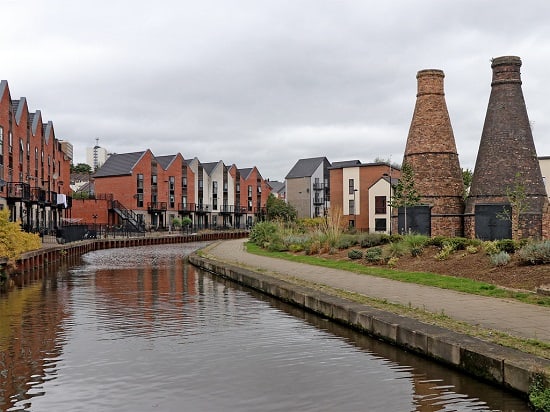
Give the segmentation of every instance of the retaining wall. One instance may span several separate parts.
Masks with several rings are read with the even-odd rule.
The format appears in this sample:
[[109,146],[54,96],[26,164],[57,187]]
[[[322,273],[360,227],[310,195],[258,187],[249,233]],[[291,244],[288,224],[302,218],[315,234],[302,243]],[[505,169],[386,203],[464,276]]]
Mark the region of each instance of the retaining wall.
[[188,258],[192,264],[200,268],[284,301],[308,310],[335,321],[352,327],[379,339],[440,362],[489,382],[524,395],[528,393],[530,383],[535,374],[543,372],[550,373],[550,360],[541,358],[515,350],[486,342],[478,339],[402,316],[372,308],[368,306],[294,284],[256,272],[232,265],[215,261],[193,254]]
[[[226,239],[235,239],[248,237],[248,231],[237,231],[233,232],[218,232],[183,235],[152,236],[140,237],[97,239],[93,239],[63,244],[54,244],[24,254],[16,262],[16,264],[12,271],[11,276],[40,268],[51,263],[69,261],[91,251],[106,249],[156,245],[180,243],[202,242]],[[0,261],[0,266],[6,266],[6,261]]]

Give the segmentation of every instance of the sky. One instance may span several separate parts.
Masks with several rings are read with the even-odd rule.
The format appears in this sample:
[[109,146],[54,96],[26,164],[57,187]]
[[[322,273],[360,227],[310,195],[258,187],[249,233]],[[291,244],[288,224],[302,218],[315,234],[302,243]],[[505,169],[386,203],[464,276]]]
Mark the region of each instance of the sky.
[[326,156],[330,162],[357,159],[365,163],[383,159],[401,164],[416,99],[416,72],[427,68],[445,71],[445,96],[462,168],[474,168],[490,92],[492,58],[511,55],[522,58],[522,87],[538,156],[550,156],[550,107],[548,75],[550,64],[550,2],[539,0],[510,1],[468,0],[394,0],[390,1],[348,0],[164,0],[154,1],[0,0],[1,41],[0,79],[8,81],[12,99],[27,98],[30,111],[40,110],[44,121],[52,120],[57,139],[71,142],[74,148],[74,164],[86,162],[86,148],[97,144],[112,153],[126,153],[150,149],[157,156],[181,153],[185,159],[196,157],[202,162],[222,161],[243,168],[257,166],[264,179],[282,180],[299,158]]

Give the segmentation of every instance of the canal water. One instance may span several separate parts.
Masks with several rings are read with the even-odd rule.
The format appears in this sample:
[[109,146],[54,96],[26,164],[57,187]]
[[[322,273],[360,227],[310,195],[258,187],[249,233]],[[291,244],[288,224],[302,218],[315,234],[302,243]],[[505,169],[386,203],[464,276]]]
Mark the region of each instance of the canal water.
[[301,411],[529,411],[525,401],[505,392],[318,317],[214,277],[185,263],[183,257],[200,245],[182,244],[98,251],[87,254],[75,265],[59,268],[0,297],[0,411],[13,411]]

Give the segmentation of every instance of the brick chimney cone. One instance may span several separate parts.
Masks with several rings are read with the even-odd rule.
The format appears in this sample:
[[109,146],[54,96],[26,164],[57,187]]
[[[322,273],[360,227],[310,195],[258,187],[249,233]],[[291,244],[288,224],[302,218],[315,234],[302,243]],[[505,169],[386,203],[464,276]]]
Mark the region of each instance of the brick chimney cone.
[[[466,205],[466,214],[470,216],[476,214],[476,205],[499,205],[511,203],[508,195],[518,182],[524,188],[527,206],[525,210],[526,214],[521,221],[522,230],[518,237],[541,237],[542,213],[547,201],[544,183],[537,156],[521,86],[522,82],[520,73],[521,59],[515,56],[503,56],[492,60],[492,76],[491,91],[470,190]],[[465,218],[467,236],[474,237],[481,228],[476,229],[476,219],[482,219],[475,216]]]
[[410,164],[414,172],[415,186],[422,204],[431,205],[431,235],[452,236],[462,236],[463,230],[462,216],[463,212],[464,186],[453,132],[446,104],[444,90],[444,74],[442,70],[430,69],[418,71],[417,76],[417,99],[406,145],[403,162]]

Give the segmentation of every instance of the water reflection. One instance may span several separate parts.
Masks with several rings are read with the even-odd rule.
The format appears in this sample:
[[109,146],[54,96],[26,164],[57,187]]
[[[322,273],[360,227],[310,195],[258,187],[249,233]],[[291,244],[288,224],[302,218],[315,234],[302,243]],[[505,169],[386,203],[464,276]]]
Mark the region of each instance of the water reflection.
[[100,251],[87,254],[80,265],[57,272],[0,298],[0,410],[59,411],[258,411],[449,411],[528,410],[524,402],[506,393],[310,314],[213,277],[184,263],[182,258],[193,249],[190,245],[164,245],[155,247]]

